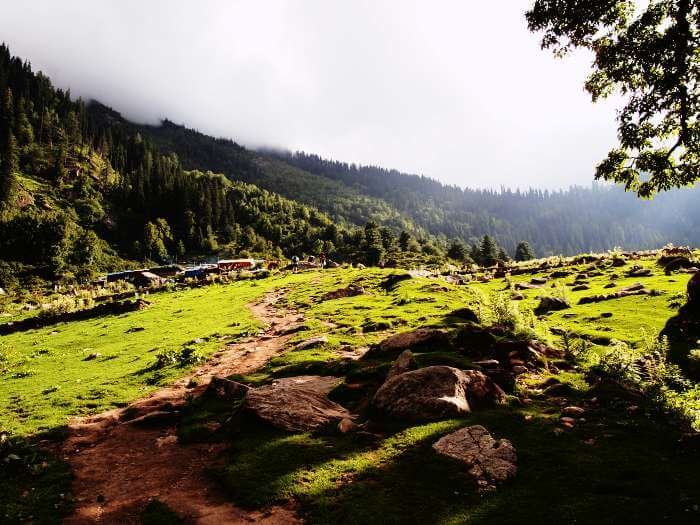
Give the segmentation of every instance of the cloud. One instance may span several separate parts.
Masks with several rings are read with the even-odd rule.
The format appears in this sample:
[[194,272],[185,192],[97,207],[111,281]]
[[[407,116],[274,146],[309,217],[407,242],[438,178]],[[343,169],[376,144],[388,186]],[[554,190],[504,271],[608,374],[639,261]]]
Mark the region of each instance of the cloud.
[[63,2],[25,0],[0,4],[0,33],[13,51],[49,74],[56,84],[86,98],[96,98],[137,121],[153,123],[165,117],[211,134],[230,137],[249,146],[272,146],[302,149],[329,157],[421,173],[461,186],[559,187],[590,183],[595,165],[615,142],[614,103],[592,105],[582,86],[592,58],[581,53],[560,61],[539,49],[538,37],[527,32],[523,14],[530,3],[526,0],[486,2],[384,0],[343,2],[312,0],[223,1],[147,1],[93,2],[75,0]]

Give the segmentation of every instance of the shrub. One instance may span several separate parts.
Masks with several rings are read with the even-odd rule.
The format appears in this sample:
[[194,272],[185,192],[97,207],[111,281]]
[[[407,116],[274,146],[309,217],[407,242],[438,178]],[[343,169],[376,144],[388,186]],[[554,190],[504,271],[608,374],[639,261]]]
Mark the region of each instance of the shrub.
[[156,360],[152,368],[160,369],[169,366],[185,366],[200,363],[206,359],[202,353],[189,345],[178,350],[168,349],[160,350],[156,355]]
[[512,301],[508,293],[498,292],[494,292],[489,296],[488,306],[490,315],[490,319],[493,325],[504,326],[515,330],[523,322],[522,315],[517,304]]

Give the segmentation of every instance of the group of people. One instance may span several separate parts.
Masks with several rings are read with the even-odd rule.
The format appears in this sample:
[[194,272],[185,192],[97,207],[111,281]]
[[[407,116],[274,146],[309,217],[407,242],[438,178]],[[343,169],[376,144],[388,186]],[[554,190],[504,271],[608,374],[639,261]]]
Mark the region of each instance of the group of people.
[[[299,270],[300,258],[295,255],[291,258],[292,264],[292,271],[296,272]],[[320,268],[325,268],[327,261],[326,255],[322,252],[319,256],[319,264]],[[317,258],[313,255],[308,256],[308,263],[315,264]]]

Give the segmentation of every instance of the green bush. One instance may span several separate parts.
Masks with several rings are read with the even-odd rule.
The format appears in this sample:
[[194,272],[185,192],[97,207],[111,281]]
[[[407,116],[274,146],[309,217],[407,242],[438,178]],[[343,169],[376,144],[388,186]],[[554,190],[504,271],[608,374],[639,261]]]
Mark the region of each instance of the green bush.
[[178,350],[168,349],[160,350],[156,355],[156,360],[152,368],[159,369],[169,366],[176,366],[181,367],[200,363],[206,360],[205,356],[195,348],[190,346],[186,346]]

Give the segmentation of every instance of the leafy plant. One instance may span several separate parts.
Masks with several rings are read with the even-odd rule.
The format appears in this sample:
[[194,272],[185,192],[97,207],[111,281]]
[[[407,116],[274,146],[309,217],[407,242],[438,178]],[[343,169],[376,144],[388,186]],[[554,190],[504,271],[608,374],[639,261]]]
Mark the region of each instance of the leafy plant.
[[204,361],[206,357],[194,347],[186,346],[178,350],[168,349],[160,350],[156,355],[156,360],[153,366],[154,368],[159,369],[169,366],[176,366],[180,367],[199,363]]
[[523,324],[523,318],[518,306],[510,297],[509,293],[499,292],[494,292],[489,296],[488,307],[491,321],[493,325],[502,326],[514,329]]

